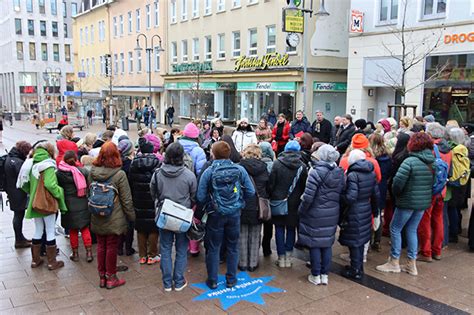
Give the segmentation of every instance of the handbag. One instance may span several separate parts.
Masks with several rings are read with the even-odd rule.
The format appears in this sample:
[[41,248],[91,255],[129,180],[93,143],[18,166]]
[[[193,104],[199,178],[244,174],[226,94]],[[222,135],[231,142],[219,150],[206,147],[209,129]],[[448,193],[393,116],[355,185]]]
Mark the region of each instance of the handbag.
[[271,218],[271,212],[270,201],[268,198],[264,198],[259,196],[256,184],[252,176],[250,176],[250,178],[253,184],[254,185],[258,203],[258,211],[259,211],[258,215],[258,219],[264,221],[269,221]]
[[300,166],[294,179],[285,199],[281,200],[270,200],[271,214],[273,216],[277,216],[288,215],[288,199],[291,194],[296,186],[304,166]]
[[45,187],[43,174],[41,172],[32,205],[33,210],[40,214],[47,215],[56,214],[58,210],[58,202]]
[[164,199],[164,201],[159,209],[158,208],[159,214],[156,223],[158,228],[167,230],[178,233],[183,233],[188,231],[191,226],[193,219],[193,210],[185,207],[179,204],[168,199]]

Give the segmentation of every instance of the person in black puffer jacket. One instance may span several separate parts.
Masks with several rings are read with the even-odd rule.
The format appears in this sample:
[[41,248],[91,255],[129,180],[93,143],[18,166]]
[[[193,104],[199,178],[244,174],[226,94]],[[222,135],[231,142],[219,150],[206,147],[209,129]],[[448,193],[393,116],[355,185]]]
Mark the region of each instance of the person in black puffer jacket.
[[350,152],[348,161],[350,166],[347,172],[346,187],[343,197],[347,208],[342,215],[341,228],[339,239],[340,244],[349,247],[350,253],[351,265],[343,274],[345,277],[357,279],[361,279],[363,274],[363,267],[364,245],[370,240],[371,234],[372,219],[373,209],[371,205],[371,200],[378,200],[379,196],[379,192],[375,177],[373,164],[365,160],[366,156],[363,151],[357,149]]
[[22,232],[23,222],[27,205],[27,195],[23,190],[16,187],[17,180],[20,170],[32,147],[31,144],[25,141],[18,141],[8,154],[5,161],[5,190],[7,194],[10,207],[10,209],[14,212],[13,221],[12,221],[15,234],[15,248],[27,248],[31,246],[31,240],[26,239]]
[[308,281],[316,285],[323,284],[328,285],[328,274],[332,256],[332,246],[335,240],[335,235],[339,218],[340,197],[344,187],[344,173],[342,169],[337,166],[336,162],[339,158],[339,153],[330,145],[324,144],[316,151],[315,155],[318,160],[313,166],[309,173],[304,194],[302,195],[299,210],[300,219],[298,237],[299,243],[310,248],[311,269],[311,273],[308,277]]
[[[261,239],[261,223],[258,218],[259,210],[258,200],[257,195],[245,200],[245,207],[241,212],[241,229],[239,243],[240,243],[239,260],[239,268],[242,272],[246,270],[253,272],[258,266],[260,241]],[[262,150],[257,144],[250,144],[244,149],[240,163],[245,169],[253,181],[257,192],[258,197],[264,198],[268,199],[267,188],[269,177],[266,163],[260,160],[262,156]]]
[[160,162],[157,157],[153,154],[153,144],[143,138],[139,138],[140,153],[132,160],[129,171],[129,181],[132,193],[132,198],[136,215],[135,228],[137,232],[140,264],[146,264],[151,265],[160,261],[160,257],[158,254],[158,230],[155,223],[155,206],[150,191],[150,183],[155,170],[160,167]]
[[[283,200],[288,198],[288,215],[280,215],[278,216],[272,215],[272,221],[275,226],[275,237],[278,256],[278,261],[275,263],[280,267],[292,267],[292,261],[291,257],[295,242],[296,232],[296,227],[298,224],[298,208],[300,204],[300,198],[304,191],[307,175],[307,170],[304,164],[301,160],[300,151],[300,146],[297,141],[292,140],[286,144],[284,150],[274,162],[270,176],[268,188],[271,200],[276,201]],[[296,182],[296,186],[290,195],[288,196],[289,189],[297,175],[299,168],[301,168],[300,176]]]

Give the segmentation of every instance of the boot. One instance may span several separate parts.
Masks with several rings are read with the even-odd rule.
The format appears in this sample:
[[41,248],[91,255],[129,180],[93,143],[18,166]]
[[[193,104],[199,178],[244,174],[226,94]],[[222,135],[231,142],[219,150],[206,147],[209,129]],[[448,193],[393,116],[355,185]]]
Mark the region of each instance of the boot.
[[50,246],[46,246],[46,251],[48,262],[48,269],[51,270],[55,270],[64,266],[64,262],[59,260],[56,260],[56,250],[57,246],[56,245],[52,245]]
[[86,261],[89,263],[93,261],[93,257],[92,250],[91,246],[87,246],[89,247],[86,247]]
[[14,244],[15,249],[26,248],[32,247],[31,246],[31,241],[26,239],[21,239],[23,240],[15,241],[15,246]]
[[401,270],[411,275],[416,276],[418,275],[416,264],[416,259],[408,259],[407,264],[401,266]]
[[275,262],[276,266],[280,267],[281,268],[285,268],[286,266],[285,256],[279,256],[277,261]]
[[43,260],[40,256],[41,248],[41,244],[32,244],[31,247],[32,257],[31,268],[36,268],[40,266],[43,262]]
[[101,288],[105,288],[106,286],[106,278],[105,274],[99,274],[100,280],[99,287]]
[[70,260],[75,261],[73,262],[77,262],[79,261],[79,257],[78,250],[77,248],[73,248],[72,250],[72,254],[69,256]]
[[400,273],[401,271],[399,263],[399,259],[396,259],[391,256],[388,259],[387,263],[380,265],[376,267],[376,270],[383,272],[387,272]]
[[121,279],[117,278],[116,274],[108,276],[107,277],[106,284],[106,288],[108,289],[112,289],[123,285],[127,282],[123,279]]
[[285,256],[285,267],[287,268],[291,268],[292,266],[292,252],[287,252]]

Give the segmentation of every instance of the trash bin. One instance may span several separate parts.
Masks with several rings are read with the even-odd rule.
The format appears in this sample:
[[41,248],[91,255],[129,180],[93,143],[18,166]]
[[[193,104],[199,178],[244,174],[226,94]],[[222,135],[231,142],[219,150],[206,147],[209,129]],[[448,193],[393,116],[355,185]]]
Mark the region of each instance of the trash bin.
[[[21,119],[21,113],[19,112],[15,112],[14,115],[14,117],[16,121],[20,121]],[[11,113],[9,113],[9,116],[11,116]]]
[[128,117],[122,117],[122,130],[127,131],[129,130],[129,124]]

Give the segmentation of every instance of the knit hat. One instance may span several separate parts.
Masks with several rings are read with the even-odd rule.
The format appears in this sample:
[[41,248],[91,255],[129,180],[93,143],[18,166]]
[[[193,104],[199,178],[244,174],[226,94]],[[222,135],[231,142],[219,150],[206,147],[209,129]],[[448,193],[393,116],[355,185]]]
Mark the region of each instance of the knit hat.
[[270,143],[265,141],[261,142],[260,141],[259,145],[262,151],[262,158],[266,157],[271,159],[272,161],[275,157],[275,154]]
[[122,139],[118,144],[118,149],[121,154],[122,157],[126,157],[130,156],[131,153],[133,148],[133,145],[131,141],[127,139]]
[[389,122],[391,129],[397,129],[398,125],[397,121],[392,117],[388,117],[386,120]]
[[145,139],[149,142],[154,145],[153,153],[157,153],[160,150],[161,146],[161,140],[154,134],[148,134],[144,136],[144,140]]
[[366,156],[364,152],[360,150],[356,149],[357,150],[352,150],[349,155],[348,160],[349,165],[351,165],[355,163],[356,161],[361,160],[365,160],[366,158]]
[[148,141],[144,138],[142,137],[141,139],[140,137],[138,141],[139,147],[140,152],[144,154],[145,153],[153,153],[154,147],[152,143]]
[[354,124],[358,129],[362,129],[362,130],[366,128],[367,124],[366,120],[364,119],[359,119],[355,121]]
[[189,138],[196,139],[199,137],[200,131],[197,126],[193,123],[188,123],[185,127],[183,133],[184,136]]
[[215,160],[228,159],[230,159],[229,158],[231,154],[231,149],[229,145],[224,141],[217,141],[212,145],[211,149]]
[[292,151],[297,152],[301,150],[301,146],[300,145],[297,141],[294,140],[290,140],[285,146],[284,150],[285,152]]
[[129,140],[129,137],[127,135],[123,135],[118,138],[118,142],[119,142],[126,139]]
[[390,122],[388,120],[384,119],[380,120],[379,122],[382,126],[384,130],[385,133],[390,132],[391,128]]
[[362,134],[358,133],[359,134],[355,134],[352,138],[352,142],[351,144],[353,149],[364,149],[369,147],[369,142],[366,136]]
[[323,144],[315,153],[318,160],[327,162],[332,163],[334,163],[339,159],[340,155],[338,151],[332,146],[327,144]]
[[426,122],[430,123],[435,122],[435,117],[433,115],[429,114],[429,115],[424,116],[424,118],[423,118]]

